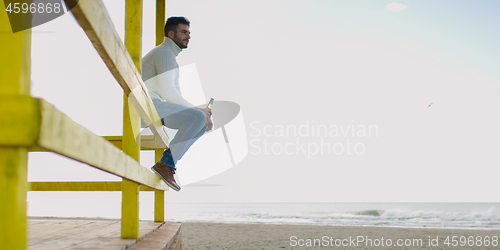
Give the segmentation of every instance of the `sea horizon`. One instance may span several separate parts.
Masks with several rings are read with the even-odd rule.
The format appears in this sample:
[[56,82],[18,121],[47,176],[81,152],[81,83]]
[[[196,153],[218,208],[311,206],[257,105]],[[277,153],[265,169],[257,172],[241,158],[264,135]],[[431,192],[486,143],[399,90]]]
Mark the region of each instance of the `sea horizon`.
[[[165,220],[180,222],[232,223],[245,224],[273,224],[296,225],[340,226],[363,226],[413,228],[473,229],[478,230],[500,230],[500,202],[171,202],[167,200],[165,206]],[[77,197],[64,193],[37,195],[29,194],[28,217],[88,218],[121,219],[121,195],[109,192],[93,197],[93,201],[90,205],[85,202],[87,194],[79,193]],[[140,220],[154,220],[153,194],[141,194],[140,203]]]

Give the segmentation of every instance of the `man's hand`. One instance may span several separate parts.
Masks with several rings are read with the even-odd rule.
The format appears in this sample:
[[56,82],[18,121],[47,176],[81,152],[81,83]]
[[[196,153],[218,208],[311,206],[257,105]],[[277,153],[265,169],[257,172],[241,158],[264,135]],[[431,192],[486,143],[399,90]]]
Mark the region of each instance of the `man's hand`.
[[206,131],[210,131],[212,129],[213,125],[213,123],[211,119],[212,111],[210,109],[206,108],[199,108],[197,107],[195,108],[201,111],[205,114],[207,119],[206,124],[208,127]]
[[209,117],[207,121],[207,126],[208,126],[206,130],[208,133],[208,131],[212,130],[213,126],[213,123],[211,119]]
[[202,108],[194,107],[197,109],[201,111],[206,115],[208,121],[208,118],[209,120],[212,114],[212,111],[210,109],[206,108]]

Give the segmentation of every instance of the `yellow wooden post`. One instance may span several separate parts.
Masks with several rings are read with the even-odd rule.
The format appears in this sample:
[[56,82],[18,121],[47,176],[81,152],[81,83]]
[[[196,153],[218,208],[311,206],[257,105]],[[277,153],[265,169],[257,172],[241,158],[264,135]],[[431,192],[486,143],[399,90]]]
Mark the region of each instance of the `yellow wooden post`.
[[0,52],[1,50],[0,70],[2,70],[2,75],[0,78],[0,95],[29,95],[30,93],[31,47],[31,29],[15,33],[12,32],[6,10],[2,10],[0,13]]
[[[166,6],[165,0],[157,0],[156,3],[156,45],[161,44],[164,40],[165,11],[165,4]],[[165,191],[160,190],[156,191],[155,190],[154,219],[155,222],[163,222],[164,220],[165,206],[164,202]],[[164,149],[155,149],[155,162],[157,162],[161,159]]]
[[164,201],[165,203],[164,197],[165,191],[161,190],[155,190],[155,201],[154,220],[156,222],[163,222],[165,221],[164,216]]
[[139,185],[136,183],[123,178],[121,187],[122,191],[122,208],[121,231],[121,238],[128,238],[139,239]]
[[165,34],[164,36],[165,16],[165,9],[166,5],[165,0],[157,0],[156,3],[156,45],[157,45],[161,44],[164,40]]
[[[154,221],[157,222],[161,222],[165,221],[164,216],[165,210],[164,197],[165,191],[161,190],[155,190],[155,198],[154,203],[155,201],[154,208]],[[161,159],[164,149],[155,149],[155,162],[157,162]]]
[[22,147],[0,147],[0,200],[2,200],[2,205],[0,205],[0,243],[3,249],[10,249],[15,250],[22,249],[26,249],[26,243],[27,239],[26,230],[26,214],[27,172],[27,149]]
[[[18,250],[27,248],[26,219],[27,175],[27,145],[0,145],[0,244],[2,249]],[[0,96],[11,95],[30,95],[30,71],[31,37],[31,29],[15,33],[12,32],[6,11],[0,10],[0,70],[1,74],[0,81]],[[5,115],[9,113],[10,107],[7,105],[0,107],[0,115]],[[0,124],[0,131],[4,131],[3,126],[11,127],[13,124]],[[27,132],[20,129],[19,134]],[[0,5],[4,7],[4,0]]]
[[[142,0],[125,0],[125,45],[139,72],[141,69],[141,56],[142,24]],[[121,238],[139,238],[139,184],[123,179],[122,184],[122,207]],[[136,109],[129,103],[129,99],[125,94],[124,99],[123,139],[122,150],[139,162],[140,146],[140,116]]]

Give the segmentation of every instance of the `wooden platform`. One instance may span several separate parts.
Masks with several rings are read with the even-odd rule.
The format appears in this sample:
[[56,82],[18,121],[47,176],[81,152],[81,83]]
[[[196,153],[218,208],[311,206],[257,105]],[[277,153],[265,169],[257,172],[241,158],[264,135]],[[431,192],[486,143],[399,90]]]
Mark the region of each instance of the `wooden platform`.
[[30,218],[28,221],[28,226],[29,250],[80,249],[93,249],[98,250],[103,249],[139,249],[143,250],[174,249],[181,249],[181,232],[180,223],[169,222],[163,223],[157,223],[150,221],[140,221],[139,226],[140,238],[139,242],[133,239],[120,239],[120,220],[80,219],[44,218]]

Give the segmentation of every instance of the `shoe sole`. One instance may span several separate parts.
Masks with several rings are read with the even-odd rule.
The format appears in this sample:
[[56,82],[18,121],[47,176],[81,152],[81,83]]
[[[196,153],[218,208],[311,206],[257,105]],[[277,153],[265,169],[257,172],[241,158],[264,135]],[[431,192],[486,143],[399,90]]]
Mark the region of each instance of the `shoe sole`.
[[173,190],[178,192],[179,190],[180,192],[180,188],[174,186],[170,183],[160,174],[153,168],[150,169],[161,178],[167,185],[168,186],[173,189]]

